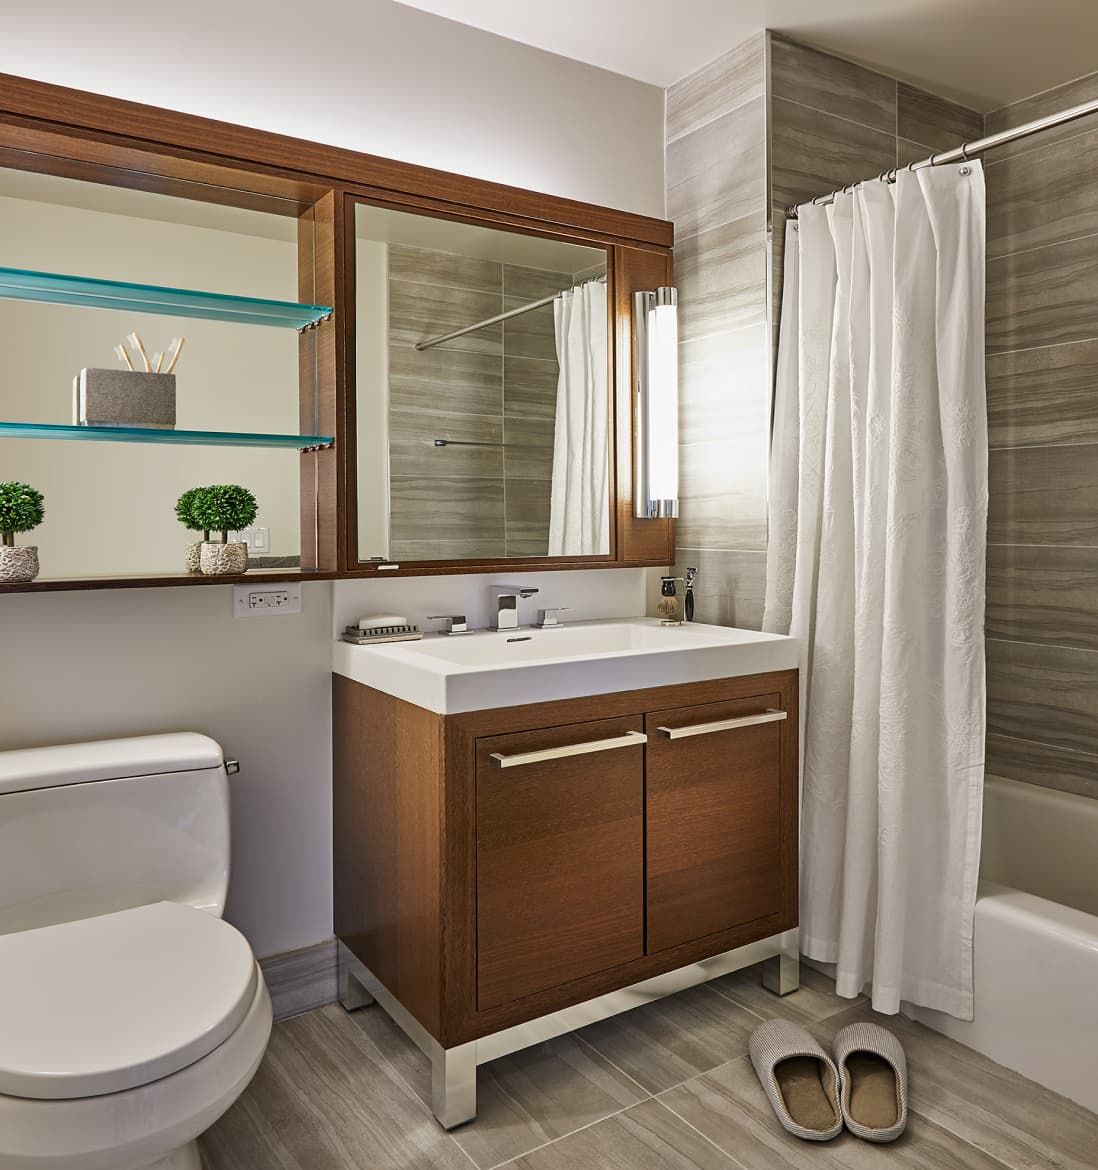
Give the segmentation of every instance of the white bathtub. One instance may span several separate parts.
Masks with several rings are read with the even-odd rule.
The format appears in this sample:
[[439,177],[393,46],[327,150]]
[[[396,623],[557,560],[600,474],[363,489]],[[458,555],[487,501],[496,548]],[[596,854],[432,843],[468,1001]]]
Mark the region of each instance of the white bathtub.
[[1098,1113],[1098,801],[991,776],[986,782],[980,891],[975,912],[974,1021],[961,1022],[937,1012],[915,1008],[914,1018]]

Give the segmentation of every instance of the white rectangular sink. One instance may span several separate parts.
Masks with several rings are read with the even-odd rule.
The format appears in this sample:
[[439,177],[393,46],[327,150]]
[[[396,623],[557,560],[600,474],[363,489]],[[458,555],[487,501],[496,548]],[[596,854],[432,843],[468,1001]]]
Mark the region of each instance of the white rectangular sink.
[[419,641],[362,646],[336,641],[332,669],[338,674],[437,713],[449,714],[797,668],[798,644],[792,637],[693,623],[680,626],[662,626],[657,619],[638,619],[580,622],[549,630],[480,631],[460,636],[429,635]]

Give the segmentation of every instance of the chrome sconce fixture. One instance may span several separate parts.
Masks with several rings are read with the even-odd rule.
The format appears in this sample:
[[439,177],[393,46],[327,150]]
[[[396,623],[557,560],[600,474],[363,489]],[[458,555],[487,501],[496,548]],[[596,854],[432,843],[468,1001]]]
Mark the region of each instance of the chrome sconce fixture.
[[675,518],[678,514],[679,474],[678,447],[678,343],[677,293],[674,287],[661,287],[653,291],[634,292],[634,322],[635,344],[634,365],[636,389],[636,434],[635,517],[649,519]]

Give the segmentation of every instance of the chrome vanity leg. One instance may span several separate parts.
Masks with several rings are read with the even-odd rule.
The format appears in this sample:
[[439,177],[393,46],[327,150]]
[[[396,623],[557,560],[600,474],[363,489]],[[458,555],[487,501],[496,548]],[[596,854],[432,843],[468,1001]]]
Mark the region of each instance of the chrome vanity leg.
[[766,989],[780,996],[787,995],[799,989],[799,929],[793,929],[782,934],[779,954],[765,960],[762,965],[763,969],[762,983]]
[[337,997],[344,1010],[353,1011],[374,1003],[374,997],[369,993],[355,974],[356,963],[344,944],[337,943]]
[[430,1053],[432,1069],[432,1113],[447,1131],[474,1119],[476,1115],[476,1042],[472,1041],[446,1050],[434,1042]]

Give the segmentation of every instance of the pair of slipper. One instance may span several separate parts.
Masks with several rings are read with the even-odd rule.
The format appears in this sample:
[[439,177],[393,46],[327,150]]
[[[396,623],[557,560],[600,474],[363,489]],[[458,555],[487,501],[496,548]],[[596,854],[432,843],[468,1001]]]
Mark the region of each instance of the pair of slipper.
[[907,1124],[907,1075],[905,1054],[897,1038],[875,1023],[856,1023],[842,1028],[834,1038],[832,1056],[801,1026],[786,1020],[770,1020],[757,1027],[750,1038],[750,1058],[780,1123],[791,1133],[805,1140],[828,1141],[839,1135],[844,1126],[857,1136],[873,1142],[891,1142],[902,1134]]

